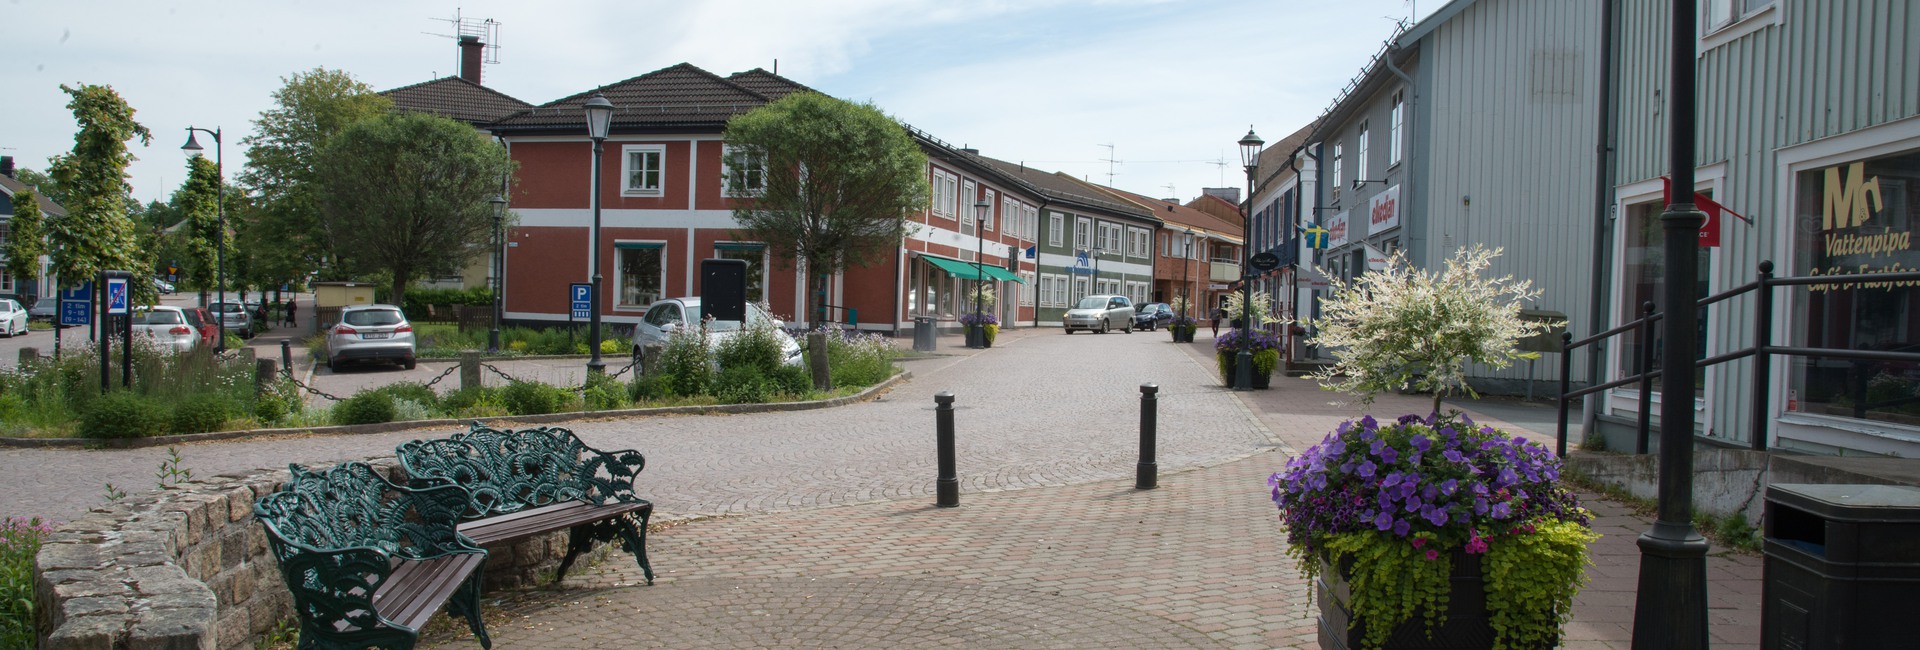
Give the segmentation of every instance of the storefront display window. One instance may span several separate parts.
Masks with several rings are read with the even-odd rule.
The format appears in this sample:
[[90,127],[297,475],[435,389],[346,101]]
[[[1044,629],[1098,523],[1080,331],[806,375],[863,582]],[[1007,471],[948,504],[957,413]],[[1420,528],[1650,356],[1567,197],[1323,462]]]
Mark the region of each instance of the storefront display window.
[[[1664,310],[1661,282],[1664,277],[1665,259],[1665,229],[1661,219],[1666,207],[1656,201],[1627,206],[1627,220],[1622,232],[1624,251],[1621,264],[1623,275],[1623,302],[1617,306],[1618,322],[1632,321],[1643,316],[1642,304],[1654,302],[1657,310]],[[1621,335],[1620,356],[1617,360],[1615,379],[1639,374],[1647,346],[1637,330]],[[1696,295],[1703,297],[1710,295],[1711,248],[1697,247],[1696,252]],[[1708,357],[1707,333],[1709,325],[1709,312],[1703,309],[1699,314],[1696,335],[1696,360]],[[1657,322],[1652,337],[1652,369],[1661,369],[1664,332]],[[1703,394],[1705,368],[1696,369],[1694,384],[1696,398]],[[1653,383],[1654,391],[1660,391],[1665,384],[1658,376]]]
[[[1920,254],[1912,247],[1913,209],[1920,200],[1920,150],[1802,171],[1795,176],[1794,274],[1820,276],[1920,270]],[[1814,285],[1793,291],[1792,310],[1796,346],[1912,353],[1920,350],[1920,320],[1913,311],[1920,283],[1869,284],[1863,285]],[[1789,363],[1790,379],[1786,410],[1855,418],[1920,426],[1920,363],[1793,357]]]

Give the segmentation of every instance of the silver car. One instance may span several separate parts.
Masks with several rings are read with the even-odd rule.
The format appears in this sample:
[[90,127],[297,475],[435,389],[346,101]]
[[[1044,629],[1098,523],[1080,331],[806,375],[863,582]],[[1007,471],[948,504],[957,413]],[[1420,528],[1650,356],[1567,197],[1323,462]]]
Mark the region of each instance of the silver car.
[[385,360],[399,363],[409,370],[416,367],[416,341],[413,328],[400,309],[392,305],[376,304],[344,307],[340,315],[340,321],[327,331],[326,360],[329,368],[337,373],[346,362],[366,360]]
[[191,352],[203,338],[180,307],[156,306],[155,307],[136,309],[132,315],[131,328],[134,335],[150,337],[161,348],[179,353]]
[[1129,297],[1118,295],[1090,295],[1080,299],[1074,306],[1066,311],[1063,320],[1064,330],[1068,335],[1078,330],[1105,333],[1112,329],[1119,329],[1127,333],[1132,333],[1134,309]]
[[[660,299],[649,306],[641,322],[636,325],[633,339],[635,359],[640,358],[643,348],[664,345],[673,333],[692,325],[697,327],[703,317],[700,297]],[[793,338],[780,328],[785,324],[768,314],[757,304],[747,303],[747,319],[754,324],[771,323],[780,340],[784,364],[798,366],[802,364],[801,348]],[[733,321],[714,321],[709,328],[709,344],[716,344],[741,330],[741,324]]]
[[222,323],[225,330],[245,339],[252,338],[252,318],[250,313],[243,304],[235,302],[215,302],[208,308]]

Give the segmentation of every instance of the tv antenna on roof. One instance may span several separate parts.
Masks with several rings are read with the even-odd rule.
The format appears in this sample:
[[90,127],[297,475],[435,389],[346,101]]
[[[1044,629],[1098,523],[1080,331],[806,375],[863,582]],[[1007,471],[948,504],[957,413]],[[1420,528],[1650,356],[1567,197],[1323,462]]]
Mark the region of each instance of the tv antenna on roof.
[[1120,162],[1114,158],[1115,144],[1100,144],[1096,146],[1105,147],[1108,151],[1107,157],[1103,161],[1108,163],[1109,167],[1107,175],[1107,186],[1112,188],[1115,174],[1114,167],[1115,163]]
[[1219,186],[1225,187],[1226,183],[1224,179],[1224,169],[1227,164],[1223,155],[1212,161],[1204,163],[1217,166],[1220,177]]
[[422,33],[460,41],[467,37],[473,37],[483,45],[482,64],[499,64],[499,31],[500,23],[492,19],[478,19],[462,17],[461,9],[457,8],[453,18],[434,18],[433,20],[449,23],[453,30],[454,34],[446,34],[431,32]]

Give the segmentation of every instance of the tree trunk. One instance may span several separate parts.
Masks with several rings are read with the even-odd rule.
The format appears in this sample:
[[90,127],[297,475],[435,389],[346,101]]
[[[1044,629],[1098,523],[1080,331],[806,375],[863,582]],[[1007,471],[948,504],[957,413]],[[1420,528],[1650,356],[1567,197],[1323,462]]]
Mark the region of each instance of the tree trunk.
[[824,303],[825,275],[814,270],[820,266],[809,260],[804,271],[807,275],[807,295],[803,302],[806,306],[808,329],[818,329],[825,325]]
[[390,290],[390,301],[394,306],[402,308],[404,316],[409,319],[421,318],[425,315],[413,314],[404,314],[404,295],[407,287],[410,282],[410,269],[402,267],[393,268],[392,283]]

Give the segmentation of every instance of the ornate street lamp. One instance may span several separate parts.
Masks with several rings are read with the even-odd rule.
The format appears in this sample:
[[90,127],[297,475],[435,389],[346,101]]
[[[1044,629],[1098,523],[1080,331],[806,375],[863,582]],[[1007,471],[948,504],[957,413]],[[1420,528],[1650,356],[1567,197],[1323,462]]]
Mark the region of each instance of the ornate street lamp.
[[[224,306],[225,300],[224,252],[226,235],[224,224],[224,179],[221,130],[217,127],[213,130],[189,126],[189,140],[180,148],[191,156],[198,157],[203,155],[204,149],[195,138],[194,131],[207,132],[216,142],[216,174],[218,178],[216,197],[216,240],[215,244],[217,271],[216,283],[218,298],[217,304]],[[225,329],[225,311],[217,311],[215,315],[217,333],[216,352],[226,352]]]
[[978,200],[974,206],[976,211],[974,228],[976,232],[976,284],[974,290],[974,306],[973,323],[967,328],[967,347],[977,349],[986,348],[983,318],[983,298],[982,293],[986,280],[983,261],[983,239],[984,219],[991,207],[987,200]]
[[589,137],[592,141],[591,188],[592,217],[591,248],[589,258],[592,271],[591,277],[590,314],[590,359],[587,366],[588,374],[604,374],[605,364],[601,357],[601,293],[602,277],[600,260],[601,242],[601,167],[603,142],[608,135],[614,110],[613,104],[597,91],[584,105]]
[[493,270],[492,284],[493,302],[493,324],[489,336],[489,354],[498,354],[500,347],[501,323],[503,319],[504,255],[503,224],[507,201],[503,195],[496,195],[490,202],[494,209]]
[[1251,278],[1249,274],[1251,258],[1250,234],[1254,183],[1258,165],[1258,158],[1264,142],[1250,127],[1249,132],[1238,142],[1242,160],[1246,173],[1248,190],[1243,218],[1242,270],[1241,281],[1243,294],[1240,339],[1236,358],[1234,390],[1241,391],[1252,390],[1252,355],[1250,347],[1250,337],[1253,326],[1251,318]]

